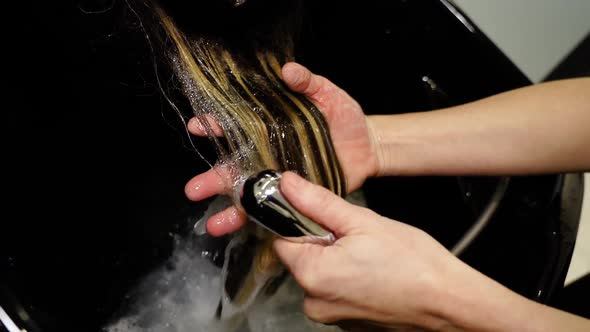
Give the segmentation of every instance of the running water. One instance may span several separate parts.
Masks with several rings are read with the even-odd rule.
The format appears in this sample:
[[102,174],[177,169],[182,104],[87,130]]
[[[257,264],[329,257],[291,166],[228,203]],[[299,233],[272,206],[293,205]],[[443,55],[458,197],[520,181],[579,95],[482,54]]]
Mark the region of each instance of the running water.
[[333,332],[341,330],[312,322],[306,318],[302,311],[303,290],[290,278],[283,282],[275,294],[267,299],[259,299],[245,310],[226,319],[215,318],[219,302],[223,295],[223,269],[212,263],[213,256],[219,253],[202,246],[204,237],[209,235],[194,235],[184,238],[177,238],[176,247],[169,262],[146,277],[144,281],[131,294],[132,301],[125,316],[105,328],[105,332],[269,332],[302,332],[306,331]]
[[[186,237],[176,237],[175,248],[169,261],[160,268],[148,275],[130,295],[132,303],[123,317],[104,328],[104,332],[339,332],[339,328],[315,323],[306,318],[302,310],[303,292],[290,276],[281,284],[276,293],[269,297],[259,299],[243,311],[227,319],[216,319],[216,312],[223,295],[223,281],[226,276],[227,270],[214,264],[224,253],[224,249],[212,244],[212,239],[205,231],[204,225],[208,217],[224,209],[231,204],[231,200],[225,196],[220,196],[210,204],[208,209],[195,225],[195,232]],[[358,205],[367,206],[362,191],[355,191],[346,200]]]

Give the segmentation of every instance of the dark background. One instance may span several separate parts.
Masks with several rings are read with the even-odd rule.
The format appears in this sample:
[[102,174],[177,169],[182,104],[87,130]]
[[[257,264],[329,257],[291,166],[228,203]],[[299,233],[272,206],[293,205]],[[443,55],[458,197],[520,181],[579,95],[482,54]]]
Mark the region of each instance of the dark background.
[[[10,13],[19,24],[12,25],[5,52],[5,108],[3,162],[4,213],[0,225],[0,304],[13,316],[19,307],[30,315],[28,331],[96,331],[125,306],[124,296],[148,272],[164,263],[172,251],[175,235],[186,235],[207,203],[191,203],[184,197],[183,184],[193,175],[209,168],[190,148],[177,116],[163,98],[161,87],[173,97],[179,96],[165,63],[150,48],[133,3],[102,1],[24,2]],[[480,31],[471,32],[438,1],[364,1],[360,3],[326,0],[307,2],[297,59],[349,91],[369,114],[410,112],[432,109],[468,101],[531,83]],[[545,302],[565,276],[577,227],[582,186],[579,177],[571,178],[567,187],[564,175],[513,178],[502,208],[479,240],[463,257],[467,262],[525,296]],[[364,188],[371,208],[387,216],[422,227],[450,248],[477,216],[498,180],[494,178],[431,177],[370,180]],[[207,141],[197,140],[196,145],[214,162],[214,156]],[[423,82],[424,75],[438,84],[435,90]],[[570,205],[562,205],[565,191]]]

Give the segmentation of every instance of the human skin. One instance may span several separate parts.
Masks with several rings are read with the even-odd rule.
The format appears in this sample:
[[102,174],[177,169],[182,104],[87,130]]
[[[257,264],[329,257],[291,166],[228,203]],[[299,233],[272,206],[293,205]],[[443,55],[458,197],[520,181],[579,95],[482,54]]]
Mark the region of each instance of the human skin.
[[[440,175],[509,175],[583,171],[590,168],[590,94],[590,78],[569,79],[539,84],[507,92],[459,106],[427,112],[387,115],[365,116],[360,105],[344,91],[322,76],[312,74],[309,70],[295,63],[288,63],[282,68],[283,79],[290,88],[304,95],[317,105],[326,117],[337,155],[343,168],[350,192],[356,189],[370,176]],[[191,200],[200,200],[229,191],[223,180],[223,169],[212,170],[196,176],[187,183],[184,191]],[[207,230],[214,235],[221,235],[235,231],[245,223],[246,218],[241,211],[232,207],[208,219]],[[193,118],[187,126],[193,134],[204,136],[204,132]],[[221,129],[212,122],[216,134],[222,135]]]
[[310,183],[294,173],[288,172],[283,175],[280,185],[281,192],[297,210],[335,233],[337,241],[331,245],[325,246],[313,243],[299,243],[282,239],[275,240],[274,247],[279,257],[305,291],[303,307],[307,316],[322,323],[363,322],[353,325],[363,331],[373,331],[376,326],[382,330],[409,331],[516,331],[520,332],[563,331],[589,331],[590,320],[534,302],[515,293],[462,262],[426,233],[409,225],[383,217],[368,209],[351,204],[324,188]]
[[378,175],[516,175],[584,171],[590,169],[590,78],[577,78],[543,83],[510,91],[462,105],[430,112],[368,117],[378,156]]
[[[286,173],[281,182],[282,193],[302,213],[335,232],[338,239],[334,245],[325,247],[307,243],[297,243],[276,240],[276,252],[307,293],[304,308],[309,317],[322,322],[361,321],[386,329],[399,326],[438,331],[586,331],[590,329],[588,320],[533,302],[514,293],[461,262],[427,234],[408,225],[382,217],[368,210],[351,205],[322,188],[312,185],[291,173]],[[590,170],[590,78],[584,78],[549,82],[511,91],[463,105],[430,112],[365,117],[360,106],[348,94],[325,78],[313,74],[300,65],[290,63],[283,67],[283,78],[290,88],[308,97],[325,114],[335,148],[351,190],[359,187],[367,177],[385,175],[497,175],[579,171]],[[189,199],[200,200],[227,190],[222,180],[223,170],[212,170],[195,177],[187,183],[186,192]],[[244,213],[232,207],[210,218],[207,227],[211,234],[220,235],[235,231],[245,222]],[[195,135],[205,134],[192,120],[188,128]]]
[[[360,187],[367,177],[376,175],[379,167],[378,163],[374,137],[360,105],[344,91],[325,78],[314,74],[298,64],[291,63],[284,66],[282,72],[284,81],[291,89],[304,95],[314,103],[323,113],[330,129],[331,138],[346,179],[348,191],[352,191]],[[195,201],[202,200],[217,194],[227,193],[231,190],[224,180],[224,170],[219,167],[193,177],[185,186],[185,191],[188,198]],[[242,226],[246,220],[244,213],[235,207],[231,207],[209,218],[207,225],[207,230],[210,234],[218,236],[233,232]],[[194,118],[188,124],[189,131],[195,135],[206,136],[205,131]],[[216,135],[222,135],[221,129],[214,121],[209,121]]]

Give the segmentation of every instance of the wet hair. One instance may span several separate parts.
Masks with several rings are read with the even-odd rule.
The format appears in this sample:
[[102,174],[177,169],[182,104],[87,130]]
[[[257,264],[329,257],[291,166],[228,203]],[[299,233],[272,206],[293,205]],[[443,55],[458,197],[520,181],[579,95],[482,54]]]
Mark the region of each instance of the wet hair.
[[[300,18],[301,0],[260,0],[238,1],[216,0],[168,1],[153,1],[147,3],[153,15],[158,37],[154,39],[164,51],[192,111],[216,148],[219,160],[229,171],[227,182],[235,204],[239,206],[238,188],[245,178],[266,169],[293,171],[341,196],[346,194],[345,179],[334,150],[326,122],[321,112],[305,97],[289,90],[281,78],[281,67],[288,61],[295,60],[295,49]],[[227,317],[251,304],[259,294],[271,293],[286,273],[271,250],[272,236],[266,231],[250,225],[233,236],[226,250],[224,266],[224,294],[217,313],[218,317]],[[223,129],[224,138],[216,138],[208,119],[213,119]]]

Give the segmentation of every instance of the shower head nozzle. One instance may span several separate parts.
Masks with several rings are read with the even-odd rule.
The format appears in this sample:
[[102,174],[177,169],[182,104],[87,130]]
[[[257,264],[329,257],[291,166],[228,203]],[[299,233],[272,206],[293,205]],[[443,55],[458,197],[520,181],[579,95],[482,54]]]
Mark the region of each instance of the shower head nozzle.
[[309,242],[330,243],[335,240],[334,235],[329,231],[300,213],[287,201],[281,193],[279,187],[281,176],[279,172],[272,170],[265,170],[247,179],[244,184],[241,203],[249,218],[266,229],[284,238],[291,239],[299,241],[304,240]]

